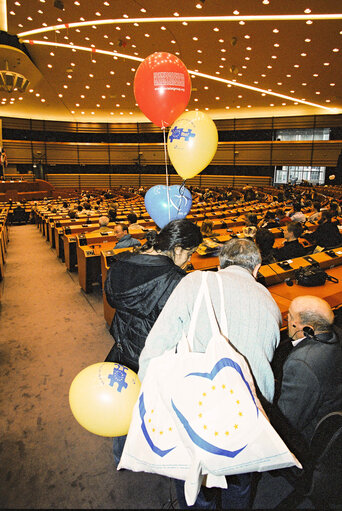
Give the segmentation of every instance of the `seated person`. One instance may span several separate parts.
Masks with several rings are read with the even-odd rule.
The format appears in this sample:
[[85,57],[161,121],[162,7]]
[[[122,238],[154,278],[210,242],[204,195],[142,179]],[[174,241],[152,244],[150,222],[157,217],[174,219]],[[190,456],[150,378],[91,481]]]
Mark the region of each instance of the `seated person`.
[[132,212],[127,215],[127,219],[129,224],[128,227],[128,231],[129,233],[132,231],[138,231],[142,232],[143,230],[141,225],[137,223],[137,216],[136,214]]
[[118,241],[115,246],[114,249],[134,247],[135,246],[141,246],[141,245],[140,241],[132,237],[128,232],[128,228],[127,224],[119,223],[115,225],[114,230],[114,234],[116,237]]
[[285,228],[284,236],[285,238],[285,242],[283,246],[275,250],[275,257],[277,261],[281,261],[294,258],[303,256],[306,254],[306,250],[302,244],[297,239],[302,235],[303,230],[301,224],[298,222],[289,222]]
[[291,222],[291,218],[288,216],[287,215],[283,209],[278,209],[275,213],[276,217],[276,219],[279,223],[279,226],[284,226],[290,222]]
[[332,223],[332,216],[331,212],[327,210],[321,211],[321,216],[318,222],[318,226],[315,231],[311,232],[305,233],[304,237],[311,243],[325,248],[337,246],[342,244],[342,236],[339,231],[338,226],[334,223]]
[[282,345],[283,351],[286,343],[287,355],[280,374],[275,376],[281,378],[280,393],[276,405],[271,414],[271,420],[285,442],[301,460],[305,460],[307,449],[317,424],[328,413],[342,409],[342,367],[341,330],[333,325],[334,315],[328,303],[319,297],[306,295],[297,297],[291,302],[288,313],[288,332],[290,339]]
[[111,208],[108,210],[108,214],[110,221],[111,222],[115,222],[116,220],[117,213],[117,209],[115,208],[116,209],[112,208]]
[[289,215],[292,221],[295,222],[305,223],[306,221],[306,216],[302,213],[301,209],[301,205],[299,202],[295,202],[294,204],[293,202],[293,208]]
[[310,222],[317,222],[320,217],[320,203],[316,201],[317,202],[314,202],[312,206],[313,210],[313,213],[309,216],[307,220]]
[[242,230],[243,234],[244,237],[247,238],[254,239],[257,229],[257,215],[252,213],[245,215],[245,225]]
[[271,264],[276,262],[276,257],[275,259],[273,245],[275,240],[275,236],[272,232],[265,228],[261,228],[256,231],[255,238],[255,242],[259,249],[261,254],[262,260],[262,265],[267,264]]
[[267,228],[267,229],[279,227],[279,224],[276,219],[275,212],[271,211],[267,211],[263,219],[259,222],[258,227],[261,228]]
[[113,232],[113,228],[108,227],[109,222],[109,218],[106,216],[101,216],[98,221],[99,225],[99,231],[100,233]]
[[203,237],[209,237],[214,235],[213,230],[213,225],[214,225],[213,221],[208,219],[204,219],[201,226],[200,230]]

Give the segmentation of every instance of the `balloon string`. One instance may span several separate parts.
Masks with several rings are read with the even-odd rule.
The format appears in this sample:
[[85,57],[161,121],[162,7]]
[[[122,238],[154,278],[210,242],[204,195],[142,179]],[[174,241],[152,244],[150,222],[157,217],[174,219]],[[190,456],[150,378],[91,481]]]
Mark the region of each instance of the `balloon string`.
[[164,151],[165,168],[166,182],[167,197],[168,205],[168,209],[169,221],[171,221],[170,201],[169,190],[169,177],[168,173],[167,156],[166,136],[165,133],[166,128],[163,125],[162,128],[163,133]]

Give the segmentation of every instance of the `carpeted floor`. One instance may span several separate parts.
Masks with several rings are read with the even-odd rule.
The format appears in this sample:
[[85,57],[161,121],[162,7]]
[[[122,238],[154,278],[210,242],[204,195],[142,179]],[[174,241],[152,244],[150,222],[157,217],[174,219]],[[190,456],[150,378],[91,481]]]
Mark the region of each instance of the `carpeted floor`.
[[77,280],[70,276],[35,226],[11,226],[1,303],[0,326],[0,391],[2,412],[0,422],[0,504],[1,508],[160,508],[169,499],[169,481],[161,477],[127,472],[117,472],[112,457],[112,440],[94,435],[83,429],[72,416],[68,402],[68,393],[71,382],[81,369],[104,359],[112,344],[112,339],[105,325],[100,292],[88,297],[80,290]]
[[[0,508],[67,509],[157,509],[170,507],[170,484],[168,479],[148,474],[116,471],[112,456],[112,439],[96,436],[83,429],[72,416],[68,402],[69,387],[73,379],[84,367],[103,360],[112,345],[112,339],[105,325],[103,314],[101,292],[99,288],[90,295],[85,295],[80,289],[76,274],[70,275],[35,225],[11,227],[9,244],[0,304],[0,383],[1,408],[0,429]],[[282,478],[274,478],[264,473],[259,484],[253,508],[272,508],[289,493],[289,488]],[[172,487],[171,500],[176,496]],[[303,507],[309,507],[304,501]]]

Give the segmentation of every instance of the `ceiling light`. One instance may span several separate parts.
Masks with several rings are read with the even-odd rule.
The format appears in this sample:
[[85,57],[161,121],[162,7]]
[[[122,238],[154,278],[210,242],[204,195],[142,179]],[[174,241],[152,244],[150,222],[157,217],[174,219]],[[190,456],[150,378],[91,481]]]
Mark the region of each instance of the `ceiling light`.
[[196,8],[201,9],[202,8],[202,4],[198,3],[196,4]]
[[213,31],[218,32],[219,30],[219,28],[215,27],[213,30]]
[[250,35],[245,35],[244,38],[249,39],[250,39]]
[[307,14],[311,13],[311,9],[308,8],[303,11]]
[[309,25],[313,23],[313,21],[311,20],[307,20],[306,23],[307,24]]
[[335,83],[330,83],[330,86],[335,86]]
[[221,43],[224,43],[224,40],[223,39],[219,39],[220,44]]
[[173,15],[173,16],[178,17],[179,15],[179,13],[178,12],[174,12]]
[[274,47],[279,47],[280,46],[277,42],[276,44],[275,42]]
[[292,75],[291,74],[287,74],[286,77],[290,78]]
[[326,62],[322,65],[327,66],[331,65],[329,64],[331,63]]
[[166,27],[165,26],[161,26],[161,30],[166,30]]
[[196,36],[192,38],[194,41],[198,41],[198,36],[197,38]]
[[10,71],[8,66],[8,62],[6,60],[5,63],[6,69],[0,71],[0,91],[6,91],[10,93],[17,90],[24,93],[27,89],[29,84],[29,80],[24,76],[14,71]]
[[337,48],[335,48],[331,51],[335,52],[339,52],[339,49]]
[[308,55],[305,53],[301,53],[302,58],[303,57],[306,57]]
[[234,10],[233,13],[235,15],[239,15],[239,11],[238,10]]
[[182,25],[187,26],[188,24],[185,20],[184,22],[183,20]]
[[245,22],[241,20],[242,21],[239,21],[240,26],[241,25],[245,25]]
[[319,75],[315,73],[314,75],[313,73],[313,77],[318,77]]
[[279,33],[279,30],[275,28],[274,30],[273,28],[273,33]]
[[145,8],[141,8],[140,10],[142,13],[146,13],[147,12]]

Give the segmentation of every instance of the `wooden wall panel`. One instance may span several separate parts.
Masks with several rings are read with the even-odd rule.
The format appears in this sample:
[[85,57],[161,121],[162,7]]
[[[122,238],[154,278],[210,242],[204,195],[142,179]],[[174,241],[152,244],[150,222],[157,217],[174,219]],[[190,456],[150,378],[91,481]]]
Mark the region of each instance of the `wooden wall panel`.
[[[32,163],[37,163],[40,153],[42,162],[49,165],[62,164],[73,164],[132,165],[137,163],[140,152],[140,163],[147,165],[164,165],[164,145],[159,143],[143,144],[129,144],[79,143],[35,142],[6,140],[6,148],[9,164]],[[275,165],[310,165],[335,166],[339,155],[342,149],[342,141],[325,141],[305,142],[293,141],[289,142],[283,141],[273,142],[220,142],[216,153],[212,161],[212,165],[252,165],[256,166]]]
[[[106,133],[107,131],[111,133],[135,133],[139,132],[143,133],[160,132],[161,129],[151,123],[88,123],[66,122],[37,120],[3,117],[2,119],[4,128],[38,131],[74,132],[85,133]],[[310,115],[304,116],[265,117],[247,118],[234,118],[215,120],[215,123],[219,131],[227,130],[231,131],[248,130],[273,129],[284,129],[303,128],[310,129],[326,127],[328,128],[337,127],[342,125],[342,114],[331,115],[325,114],[314,116]]]
[[[145,186],[149,187],[161,184],[166,184],[165,175],[159,174],[78,174],[46,174],[46,180],[57,188],[75,188],[79,189],[96,188],[104,189],[119,186]],[[227,186],[242,187],[248,184],[259,186],[269,186],[272,179],[268,176],[239,176],[225,175],[227,176],[203,175],[200,174],[192,179],[186,181],[186,187],[192,186],[213,187]],[[170,185],[181,184],[182,180],[178,175],[171,174],[169,180]]]

